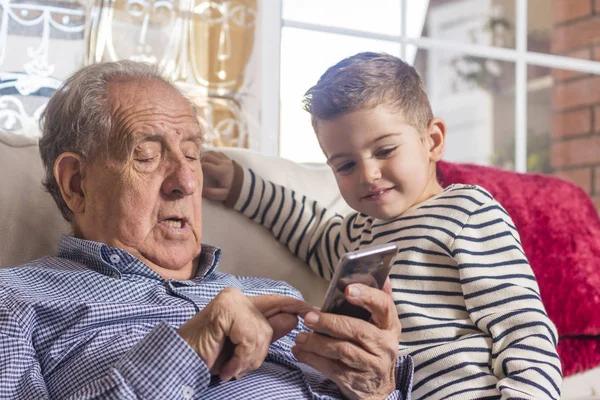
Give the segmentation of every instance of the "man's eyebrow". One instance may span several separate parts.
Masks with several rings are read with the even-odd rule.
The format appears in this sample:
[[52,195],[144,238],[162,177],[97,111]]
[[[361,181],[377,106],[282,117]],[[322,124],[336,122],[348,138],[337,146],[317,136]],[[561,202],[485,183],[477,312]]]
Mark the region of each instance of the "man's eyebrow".
[[204,143],[206,136],[202,130],[198,130],[192,134],[185,137],[184,140],[187,141],[193,141],[197,142]]
[[[141,133],[133,140],[132,144],[135,146],[141,143],[146,142],[160,142],[165,140],[165,136],[163,134],[149,133]],[[205,136],[203,132],[200,130],[190,134],[185,134],[183,141],[192,141],[202,143],[204,142]]]
[[163,140],[163,136],[159,134],[149,133],[144,133],[137,135],[137,136],[132,142],[133,146],[143,142],[147,142],[151,141],[158,142]]

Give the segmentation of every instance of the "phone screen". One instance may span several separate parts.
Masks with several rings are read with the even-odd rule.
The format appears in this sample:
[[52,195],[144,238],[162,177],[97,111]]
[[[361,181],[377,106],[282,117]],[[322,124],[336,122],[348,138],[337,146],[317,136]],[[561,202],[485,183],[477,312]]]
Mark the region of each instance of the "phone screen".
[[363,308],[352,304],[346,300],[344,293],[347,286],[354,283],[361,283],[374,288],[382,289],[391,267],[392,261],[397,252],[397,246],[394,244],[385,244],[387,245],[376,246],[348,253],[342,257],[336,269],[328,290],[321,311],[349,316],[369,321],[372,313]]

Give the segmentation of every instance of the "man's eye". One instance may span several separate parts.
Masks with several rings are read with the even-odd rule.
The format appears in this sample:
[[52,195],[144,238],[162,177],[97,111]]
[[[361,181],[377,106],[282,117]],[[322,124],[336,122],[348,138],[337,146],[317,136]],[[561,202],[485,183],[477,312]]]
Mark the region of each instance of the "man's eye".
[[393,146],[395,147],[391,147],[377,150],[374,155],[378,158],[385,158],[390,156],[394,153],[397,148],[397,146]]
[[157,157],[139,157],[135,159],[135,160],[142,163],[148,163],[154,160]]
[[355,163],[353,162],[346,162],[335,168],[336,172],[342,174],[351,172],[355,165]]
[[195,161],[199,159],[199,157],[197,156],[187,155],[189,156],[186,156],[187,159],[191,161]]

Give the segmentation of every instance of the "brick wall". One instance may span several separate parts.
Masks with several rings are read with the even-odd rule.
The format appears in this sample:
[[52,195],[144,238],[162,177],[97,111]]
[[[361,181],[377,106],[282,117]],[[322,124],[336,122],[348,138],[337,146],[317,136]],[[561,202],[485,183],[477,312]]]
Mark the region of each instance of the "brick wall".
[[[554,84],[552,97],[553,113],[552,148],[551,153],[552,166],[557,176],[571,181],[583,188],[594,200],[596,206],[600,211],[600,76],[567,71],[553,70]],[[573,56],[577,58],[600,61],[600,0],[554,0],[553,7],[554,16],[551,49],[553,54]]]

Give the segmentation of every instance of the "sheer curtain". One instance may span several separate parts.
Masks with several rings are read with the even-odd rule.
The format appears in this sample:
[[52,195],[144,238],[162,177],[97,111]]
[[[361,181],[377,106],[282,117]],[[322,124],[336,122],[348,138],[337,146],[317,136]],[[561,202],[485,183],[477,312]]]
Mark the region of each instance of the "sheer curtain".
[[219,1],[193,0],[38,0],[30,1],[0,0],[0,130],[28,136],[39,136],[38,118],[48,99],[64,79],[85,64],[126,59],[160,64],[164,71],[198,107],[199,119],[206,131],[210,146],[225,146],[248,147],[249,126],[258,127],[257,76],[253,54],[257,15],[257,0]]

